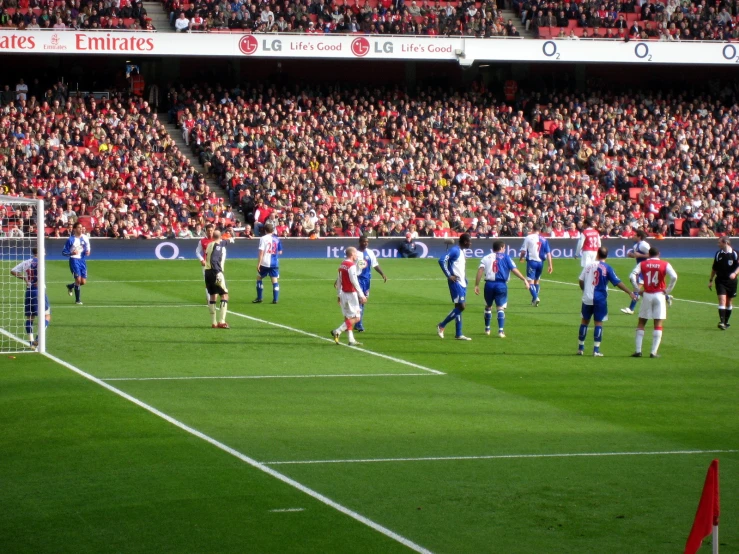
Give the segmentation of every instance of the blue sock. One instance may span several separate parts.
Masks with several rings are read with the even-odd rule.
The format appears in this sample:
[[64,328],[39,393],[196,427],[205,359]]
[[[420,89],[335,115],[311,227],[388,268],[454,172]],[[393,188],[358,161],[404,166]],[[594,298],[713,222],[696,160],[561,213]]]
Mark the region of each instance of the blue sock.
[[600,346],[602,339],[603,330],[602,325],[596,325],[594,329],[594,352],[599,352]]
[[638,294],[636,299],[631,301],[629,307],[629,309],[633,311],[635,308],[637,304],[639,297],[639,295]]
[[535,286],[536,292],[537,299],[538,298],[540,290],[540,284],[536,284]]
[[484,314],[485,331],[491,330],[490,329],[492,317],[492,311],[488,309],[485,309]]
[[80,302],[81,292],[80,286],[75,284],[74,286],[75,300],[76,302]]
[[257,298],[258,300],[262,300],[263,294],[263,281],[261,280],[257,280],[256,288],[257,292]]
[[531,286],[530,284],[529,290],[532,297],[532,300],[535,300],[537,297],[538,296],[535,283],[534,285],[533,283]]
[[456,317],[455,325],[456,327],[456,335],[454,335],[458,337],[462,335],[462,316],[460,311]]
[[273,285],[273,301],[276,302],[278,301],[279,295],[279,284],[277,283]]
[[45,328],[48,328],[50,322],[48,322],[50,321],[45,319],[44,318]]
[[448,315],[439,325],[440,327],[444,328],[450,322],[456,318],[459,314],[459,310],[455,307]]
[[30,320],[26,320],[25,325],[25,330],[27,334],[31,335],[33,332],[33,322]]
[[359,322],[355,325],[355,329],[363,329],[363,318],[365,306],[366,305],[362,304],[360,306],[360,318]]
[[504,328],[505,316],[505,312],[502,310],[498,310],[497,314],[497,318],[499,330],[499,332],[503,332]]
[[580,351],[584,351],[584,344],[587,334],[588,329],[588,325],[584,324],[581,324],[579,330],[579,349]]

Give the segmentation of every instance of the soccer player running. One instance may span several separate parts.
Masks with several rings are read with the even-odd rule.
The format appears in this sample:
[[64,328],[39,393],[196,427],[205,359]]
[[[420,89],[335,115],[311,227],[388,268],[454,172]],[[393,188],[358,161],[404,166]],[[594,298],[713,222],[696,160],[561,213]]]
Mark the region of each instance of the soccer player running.
[[337,279],[334,284],[337,289],[337,299],[342,311],[344,322],[337,328],[329,332],[338,346],[341,333],[347,330],[349,346],[362,346],[354,338],[353,331],[354,325],[360,321],[361,315],[360,306],[366,303],[367,299],[363,292],[357,276],[357,262],[359,255],[358,249],[349,246],[345,252],[345,258],[339,267]]
[[467,285],[466,272],[466,258],[464,250],[471,246],[471,237],[467,232],[459,236],[458,244],[449,248],[444,256],[439,259],[439,264],[447,279],[450,293],[454,308],[441,323],[437,324],[437,333],[440,338],[444,339],[444,329],[449,322],[455,321],[456,332],[455,339],[467,341],[472,340],[462,334],[462,314],[466,306],[466,289]]
[[[364,295],[368,298],[370,290],[372,270],[373,269],[379,273],[385,282],[387,282],[387,278],[377,261],[375,253],[370,249],[368,249],[369,239],[366,235],[362,235],[359,239],[357,268],[358,266],[358,281]],[[360,305],[360,319],[353,329],[360,333],[365,331],[363,323],[363,319],[365,304]]]
[[542,227],[538,224],[534,224],[531,233],[526,236],[522,247],[520,251],[520,261],[526,260],[527,266],[526,275],[529,280],[529,288],[532,298],[531,306],[539,307],[540,301],[539,294],[540,288],[540,278],[543,271],[543,260],[546,259],[548,263],[548,274],[553,273],[553,265],[551,251],[548,241],[540,233]]
[[608,256],[608,248],[600,246],[596,254],[596,260],[585,267],[579,277],[579,285],[583,293],[582,297],[581,320],[579,332],[579,346],[577,354],[581,356],[584,355],[585,341],[591,317],[595,319],[593,356],[602,357],[600,350],[603,332],[602,323],[607,320],[608,310],[607,296],[609,283],[622,290],[633,299],[637,296],[619,279],[610,265],[605,262]]
[[[642,344],[644,336],[644,330],[647,320],[654,319],[653,341],[650,358],[659,358],[658,351],[662,336],[663,328],[663,322],[666,318],[667,304],[666,297],[673,290],[678,278],[677,274],[669,263],[659,259],[660,251],[652,246],[648,251],[649,257],[641,262],[630,274],[630,280],[634,288],[638,288],[637,279],[641,277],[643,284],[642,304],[640,308],[638,324],[636,332],[636,350],[632,357],[642,357]],[[669,284],[664,283],[667,275],[671,278]]]
[[499,338],[505,338],[504,328],[505,316],[505,310],[507,306],[508,290],[507,283],[511,272],[523,281],[525,288],[530,289],[528,279],[518,270],[514,262],[506,252],[504,241],[494,241],[493,246],[493,252],[483,257],[477,272],[474,291],[477,296],[480,292],[479,285],[482,277],[485,276],[484,295],[486,305],[484,312],[485,334],[490,335],[491,331],[492,307],[495,303],[497,311],[498,333]]
[[733,250],[728,237],[722,237],[718,239],[719,245],[719,249],[715,254],[711,273],[708,284],[708,288],[712,289],[714,278],[716,283],[716,291],[718,299],[718,309],[720,321],[718,325],[718,329],[725,330],[730,327],[729,321],[733,308],[733,300],[737,294],[737,278],[739,275],[739,256],[737,252]]
[[585,268],[596,261],[598,249],[601,247],[601,239],[599,231],[594,228],[592,218],[586,219],[586,227],[581,233],[576,247],[575,256],[581,258],[581,267]]
[[[203,268],[203,274],[204,276],[206,263],[205,254],[208,246],[213,240],[213,233],[215,228],[212,223],[208,223],[205,228],[205,236],[200,239],[196,248],[196,255],[200,262]],[[206,302],[209,302],[210,296],[206,288]]]
[[[221,232],[216,229],[213,233],[213,239],[207,247],[205,257],[205,270],[204,275],[206,287],[209,295],[209,303],[208,305],[211,316],[212,324],[212,328],[230,329],[226,321],[228,301],[228,291],[226,285],[224,273],[223,273],[227,254],[225,245],[222,243]],[[217,296],[220,296],[220,323],[217,319],[216,308]]]
[[257,296],[253,303],[262,303],[263,299],[263,278],[267,276],[271,278],[273,290],[273,297],[272,304],[277,304],[279,299],[279,266],[278,255],[282,255],[282,247],[280,238],[274,235],[274,226],[270,223],[266,223],[263,227],[264,235],[260,238],[257,268],[257,282],[256,284]]
[[[635,232],[637,241],[635,242],[632,250],[628,252],[627,256],[636,260],[637,267],[643,260],[648,259],[650,246],[648,242],[646,242],[647,234],[644,230],[640,229]],[[629,307],[620,309],[622,312],[629,315],[633,314],[639,298],[639,293],[638,289],[635,289],[635,296],[630,303]],[[668,297],[668,306],[671,300]],[[641,280],[636,284],[641,285]]]
[[[38,264],[37,249],[33,247],[32,252],[33,257],[22,262],[13,268],[10,273],[15,277],[24,280],[26,284],[26,289],[24,299],[25,330],[28,336],[29,346],[38,346],[38,337],[34,338],[34,320],[39,314],[38,275]],[[51,317],[51,313],[48,298],[45,294],[44,301],[45,326],[48,327]]]
[[69,266],[74,279],[73,283],[66,285],[68,293],[71,297],[74,293],[76,305],[82,305],[80,287],[86,284],[87,274],[86,258],[90,256],[90,237],[84,234],[85,229],[80,222],[76,222],[73,226],[73,233],[66,242],[62,252],[64,256],[69,257]]

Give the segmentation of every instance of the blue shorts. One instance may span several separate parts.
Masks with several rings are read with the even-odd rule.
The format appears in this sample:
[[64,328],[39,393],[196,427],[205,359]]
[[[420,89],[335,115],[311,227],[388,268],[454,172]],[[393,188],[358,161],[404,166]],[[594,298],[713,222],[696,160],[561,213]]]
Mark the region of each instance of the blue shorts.
[[466,287],[461,286],[459,283],[448,280],[449,289],[452,301],[455,304],[460,304],[465,302],[466,294]]
[[365,297],[368,297],[370,289],[370,281],[366,280],[358,279],[358,282],[363,293],[364,293]]
[[[38,289],[32,288],[27,288],[25,293],[24,302],[24,313],[26,317],[39,316],[38,303]],[[45,312],[49,312],[50,308],[48,298],[45,294]]]
[[543,262],[531,261],[527,261],[527,277],[532,280],[539,280],[542,274],[543,270]]
[[69,263],[70,270],[74,277],[76,278],[80,277],[86,279],[87,275],[86,260],[82,258],[70,258]]
[[608,320],[608,309],[607,302],[601,303],[595,303],[592,305],[582,304],[581,313],[582,319],[589,320],[592,318],[596,321],[602,322]]
[[260,266],[259,271],[259,275],[263,278],[267,276],[274,278],[279,278],[279,267],[268,267]]
[[507,283],[502,282],[489,281],[485,283],[484,291],[484,295],[486,306],[489,307],[493,305],[493,303],[499,308],[505,308],[507,305],[508,292]]

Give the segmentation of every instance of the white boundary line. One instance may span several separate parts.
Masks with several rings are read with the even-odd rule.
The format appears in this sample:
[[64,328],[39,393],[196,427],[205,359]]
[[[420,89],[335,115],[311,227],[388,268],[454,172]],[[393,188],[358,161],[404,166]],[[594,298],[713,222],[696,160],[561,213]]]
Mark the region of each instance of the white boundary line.
[[264,465],[299,465],[322,464],[379,463],[404,462],[449,461],[518,459],[561,458],[590,457],[631,456],[687,455],[691,455],[711,453],[737,453],[739,450],[733,449],[718,449],[714,450],[700,450],[637,452],[574,453],[530,454],[495,455],[481,456],[422,457],[414,458],[385,458],[363,459],[323,460],[289,461],[263,461]]
[[48,353],[43,353],[44,356],[55,362],[117,395],[190,434],[237,458],[247,464],[308,495],[322,503],[348,516],[416,552],[427,554],[432,554],[430,551],[406,538],[346,507],[283,474],[276,471],[217,440],[193,428],[136,398],[91,375],[76,367]]
[[244,376],[194,376],[172,377],[155,377],[133,378],[128,377],[114,378],[100,378],[101,381],[109,382],[114,381],[160,381],[183,380],[212,380],[243,379],[300,379],[323,378],[343,378],[366,377],[396,377],[419,376],[432,376],[432,373],[383,373],[381,374],[323,374],[309,375],[266,375]]
[[[436,370],[398,358],[362,348],[343,344],[339,345],[353,350],[375,356],[403,365],[411,367],[437,375],[447,375],[443,372]],[[250,320],[301,334],[327,342],[333,342],[333,340],[319,335],[281,324],[229,310],[229,314]]]

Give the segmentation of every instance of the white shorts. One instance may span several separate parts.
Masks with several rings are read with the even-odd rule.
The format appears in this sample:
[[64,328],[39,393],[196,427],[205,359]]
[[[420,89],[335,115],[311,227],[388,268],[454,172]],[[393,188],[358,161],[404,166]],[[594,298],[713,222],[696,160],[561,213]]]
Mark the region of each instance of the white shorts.
[[644,292],[642,296],[642,301],[639,313],[639,318],[656,320],[654,319],[665,320],[667,313],[666,298],[665,294],[661,292],[657,293],[648,293]]
[[596,261],[596,257],[597,253],[596,251],[581,251],[581,266],[583,268]]
[[354,292],[349,293],[341,291],[339,295],[340,304],[344,318],[359,318],[361,314],[360,304],[358,294]]

